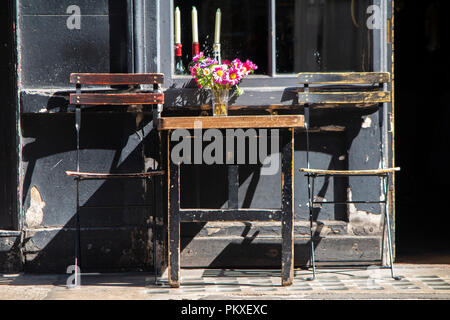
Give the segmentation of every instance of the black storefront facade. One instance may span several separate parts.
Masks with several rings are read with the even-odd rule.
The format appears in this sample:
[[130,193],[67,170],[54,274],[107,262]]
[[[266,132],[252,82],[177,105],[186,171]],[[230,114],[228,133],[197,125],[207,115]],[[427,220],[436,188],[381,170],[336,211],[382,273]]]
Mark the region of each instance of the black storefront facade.
[[[199,12],[200,45],[203,50],[210,46],[214,26],[213,13],[220,6],[227,23],[223,23],[224,55],[255,59],[260,71],[242,82],[244,94],[232,100],[235,112],[302,113],[295,91],[298,72],[356,71],[360,72],[379,71],[393,73],[393,3],[387,0],[359,1],[287,1],[269,0],[256,4],[251,1],[193,1],[183,3],[175,0],[109,0],[90,1],[12,0],[1,14],[8,45],[2,49],[9,56],[1,91],[8,97],[2,124],[2,192],[0,218],[0,268],[5,272],[65,272],[73,263],[75,228],[76,193],[74,181],[64,173],[75,168],[76,154],[74,111],[67,98],[75,89],[69,82],[69,75],[74,72],[163,73],[166,80],[162,88],[165,95],[163,115],[199,115],[207,109],[208,98],[196,88],[189,75],[174,75],[174,40],[173,13],[176,6],[181,7],[185,67],[190,59],[190,8],[195,5]],[[108,271],[153,270],[156,261],[160,273],[167,267],[167,192],[166,177],[146,183],[141,181],[86,181],[80,191],[80,199],[83,204],[99,207],[80,211],[82,270]],[[315,167],[341,169],[369,169],[394,166],[394,104],[385,103],[381,112],[376,108],[317,111],[311,115],[320,129],[311,138],[317,147],[311,151]],[[132,108],[83,113],[81,154],[84,171],[103,172],[141,171],[158,167],[160,144],[151,113],[143,114]],[[210,223],[184,223],[181,229],[182,267],[280,267],[280,226],[276,223]],[[374,204],[358,204],[350,206],[324,206],[316,208],[316,260],[322,263],[372,264],[380,261],[383,226],[382,206]],[[186,166],[181,180],[181,205],[220,208],[227,203],[226,170],[220,166]],[[295,215],[295,266],[306,266],[310,260],[306,177],[296,169],[305,166],[305,133],[299,130],[296,134],[294,199]],[[244,165],[239,170],[239,207],[244,208],[277,208],[280,204],[281,173],[269,176],[261,175],[261,165]],[[319,196],[324,199],[380,199],[382,192],[380,181],[357,179],[318,181]],[[389,185],[389,213],[395,222],[394,180]],[[394,91],[390,82],[385,89]],[[235,15],[244,13],[240,21]]]

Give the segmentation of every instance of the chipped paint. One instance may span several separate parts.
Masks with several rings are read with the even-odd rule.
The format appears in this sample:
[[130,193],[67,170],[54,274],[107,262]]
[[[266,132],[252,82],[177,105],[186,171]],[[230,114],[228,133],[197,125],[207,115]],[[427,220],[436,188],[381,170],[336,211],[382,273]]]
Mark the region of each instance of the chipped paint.
[[370,128],[372,125],[372,121],[370,117],[365,117],[361,126],[363,128]]
[[30,193],[30,205],[25,214],[25,220],[26,226],[32,228],[40,226],[43,222],[44,212],[43,210],[46,204],[43,200],[40,192],[36,186],[32,186]]
[[[353,202],[347,205],[348,209],[348,216],[349,222],[347,226],[347,230],[348,234],[356,235],[367,234],[373,235],[376,234],[380,234],[382,231],[382,214],[377,214],[362,210],[358,210]],[[347,188],[347,193],[349,201],[352,201],[352,195],[351,188]]]

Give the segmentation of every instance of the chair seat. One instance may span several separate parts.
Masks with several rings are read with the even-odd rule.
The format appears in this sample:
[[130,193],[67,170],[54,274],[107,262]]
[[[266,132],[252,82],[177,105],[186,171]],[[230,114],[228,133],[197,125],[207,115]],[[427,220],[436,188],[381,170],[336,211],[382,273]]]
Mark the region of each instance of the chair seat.
[[335,175],[372,175],[391,173],[391,172],[400,171],[400,167],[395,167],[393,168],[380,169],[362,170],[332,170],[318,169],[314,169],[300,168],[299,171],[311,174]]
[[164,175],[166,173],[163,171],[154,171],[142,173],[143,172],[137,173],[119,173],[115,174],[109,173],[92,173],[72,171],[66,171],[66,175],[70,176],[74,176],[80,179],[102,179],[125,178],[147,178],[160,175]]

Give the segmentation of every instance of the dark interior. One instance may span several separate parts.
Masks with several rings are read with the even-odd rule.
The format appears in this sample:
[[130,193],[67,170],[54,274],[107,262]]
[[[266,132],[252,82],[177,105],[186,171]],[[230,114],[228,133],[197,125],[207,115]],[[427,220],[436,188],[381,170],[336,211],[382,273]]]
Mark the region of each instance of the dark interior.
[[446,228],[450,221],[446,200],[449,184],[449,174],[447,169],[450,153],[450,133],[449,128],[450,112],[448,105],[450,93],[447,86],[449,78],[449,45],[444,31],[446,23],[444,6],[445,2],[440,0],[422,2],[406,1],[396,1],[395,10],[395,152],[396,164],[403,169],[396,176],[396,233],[397,261],[444,262],[449,263],[449,240]]

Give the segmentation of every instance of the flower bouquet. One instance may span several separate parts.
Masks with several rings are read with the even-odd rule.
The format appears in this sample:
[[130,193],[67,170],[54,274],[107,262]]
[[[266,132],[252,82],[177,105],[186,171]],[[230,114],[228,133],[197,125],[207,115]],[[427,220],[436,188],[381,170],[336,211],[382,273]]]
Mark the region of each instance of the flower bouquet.
[[195,82],[199,88],[210,88],[212,92],[213,115],[215,116],[219,115],[226,116],[228,113],[228,100],[229,90],[234,87],[236,90],[235,94],[239,95],[243,93],[243,91],[238,85],[244,77],[254,72],[257,68],[255,64],[249,60],[243,62],[238,59],[234,59],[233,61],[224,61],[220,64],[215,60],[208,57],[205,57],[203,52],[201,52],[194,57],[192,62],[190,65],[190,70]]

